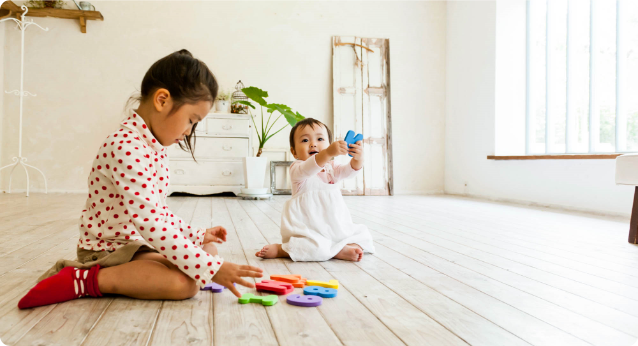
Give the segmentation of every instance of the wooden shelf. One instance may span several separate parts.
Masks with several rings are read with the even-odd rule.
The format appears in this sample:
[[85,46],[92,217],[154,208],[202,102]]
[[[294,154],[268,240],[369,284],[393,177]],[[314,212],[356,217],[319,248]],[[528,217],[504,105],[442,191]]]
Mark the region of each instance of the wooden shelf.
[[[58,9],[49,8],[39,9],[29,8],[26,17],[52,17],[66,19],[78,19],[80,24],[81,33],[86,33],[86,20],[104,20],[104,18],[99,11],[84,11],[80,10]],[[20,6],[17,5],[11,1],[5,1],[0,8],[0,19],[11,17],[14,17],[20,19],[23,12]]]

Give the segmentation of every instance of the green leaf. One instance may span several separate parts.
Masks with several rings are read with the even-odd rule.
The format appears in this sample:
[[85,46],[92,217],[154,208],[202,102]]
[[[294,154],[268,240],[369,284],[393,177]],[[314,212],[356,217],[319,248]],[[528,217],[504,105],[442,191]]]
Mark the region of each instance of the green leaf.
[[269,104],[265,107],[267,108],[269,113],[271,113],[276,110],[278,111],[278,109],[274,107],[277,106],[282,109],[289,110],[287,111],[292,111],[291,108],[285,105],[281,104],[277,104],[273,103],[274,104]]
[[255,109],[254,105],[251,102],[242,100],[239,100],[235,101],[231,104],[235,104],[237,103],[245,105],[251,107],[253,109]]
[[282,114],[283,114],[290,125],[293,126],[299,121],[300,121],[306,118],[297,112],[293,113],[292,110],[291,111],[289,107],[284,108],[277,104],[272,104],[273,108],[274,108]]
[[261,105],[261,106],[266,107],[268,103],[266,101],[263,97],[268,97],[268,95],[267,91],[264,91],[256,87],[251,86],[251,87],[241,89],[247,97]]

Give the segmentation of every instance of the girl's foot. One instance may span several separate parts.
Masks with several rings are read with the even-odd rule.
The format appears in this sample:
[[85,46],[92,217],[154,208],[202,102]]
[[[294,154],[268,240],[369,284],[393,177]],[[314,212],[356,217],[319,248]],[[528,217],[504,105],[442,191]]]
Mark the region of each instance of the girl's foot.
[[354,244],[347,244],[343,248],[338,254],[334,256],[334,258],[348,261],[352,261],[357,262],[361,261],[363,255],[363,251],[358,245]]
[[281,244],[272,244],[264,246],[260,251],[259,251],[255,254],[258,258],[259,257],[266,259],[277,258],[289,257],[288,253],[286,252],[282,249]]
[[101,265],[97,265],[89,269],[79,269],[72,267],[65,267],[57,274],[41,281],[34,287],[18,302],[18,308],[23,309],[59,303],[87,296],[98,297],[102,296],[98,286],[97,275]]

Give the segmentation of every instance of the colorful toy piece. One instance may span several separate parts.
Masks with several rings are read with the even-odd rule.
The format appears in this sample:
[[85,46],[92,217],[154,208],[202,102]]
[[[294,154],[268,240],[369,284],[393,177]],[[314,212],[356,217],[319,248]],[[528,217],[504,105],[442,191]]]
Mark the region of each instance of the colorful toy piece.
[[269,279],[273,280],[289,283],[293,285],[293,287],[298,288],[302,288],[305,286],[306,282],[306,278],[302,278],[301,275],[271,275]]
[[210,283],[208,284],[207,284],[202,288],[199,290],[209,290],[213,292],[214,293],[220,293],[227,288],[223,286],[215,283]]
[[305,285],[312,286],[318,286],[328,288],[338,289],[339,287],[339,282],[336,280],[331,280],[328,282],[319,281],[311,280],[307,280]]
[[287,303],[291,305],[306,307],[315,307],[321,305],[323,300],[321,297],[312,295],[308,296],[303,296],[298,294],[294,294],[287,297]]
[[338,292],[336,289],[319,287],[317,286],[309,286],[305,288],[304,287],[303,293],[306,295],[314,295],[319,296],[323,298],[331,298],[336,297]]
[[255,296],[254,294],[250,293],[245,293],[238,300],[240,304],[256,303],[261,304],[265,306],[270,306],[274,305],[278,302],[278,298],[276,295],[260,296]]
[[292,284],[277,281],[269,280],[263,280],[259,283],[256,283],[256,289],[259,291],[265,291],[274,293],[279,295],[283,295],[287,294],[292,293],[294,289]]
[[[363,140],[363,135],[361,134],[357,134],[355,137],[355,132],[351,130],[349,130],[346,135],[344,139],[345,142],[348,143],[348,148],[350,148],[350,145],[362,140]],[[351,158],[353,156],[349,154],[348,154]]]

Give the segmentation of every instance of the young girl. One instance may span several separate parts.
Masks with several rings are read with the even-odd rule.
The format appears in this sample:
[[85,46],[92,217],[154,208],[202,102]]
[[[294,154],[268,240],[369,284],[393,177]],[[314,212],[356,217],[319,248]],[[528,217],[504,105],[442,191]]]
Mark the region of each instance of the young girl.
[[[292,183],[292,198],[285,203],[281,223],[282,244],[269,244],[255,255],[264,258],[289,257],[295,261],[323,261],[333,258],[352,261],[361,261],[364,252],[373,253],[374,249],[372,238],[366,226],[353,223],[337,183],[356,174],[363,167],[363,150],[361,141],[348,147],[345,141],[336,141],[330,145],[333,133],[322,123],[310,117],[299,122],[292,128],[290,136],[291,153],[297,160],[290,166],[290,175]],[[353,157],[349,164],[338,165],[331,161],[334,156],[349,154]]]
[[104,294],[117,294],[140,299],[186,299],[194,296],[202,286],[214,282],[229,288],[236,296],[241,297],[233,282],[251,288],[255,286],[240,277],[261,277],[262,269],[255,267],[224,262],[217,254],[214,242],[220,243],[226,240],[226,230],[222,227],[194,229],[169,210],[166,203],[169,181],[167,147],[177,143],[193,152],[191,141],[197,124],[209,113],[218,90],[218,85],[212,73],[204,63],[196,59],[185,49],[164,57],[152,65],[142,81],[139,107],[101,144],[88,179],[89,194],[78,224],[80,233],[77,251],[77,261],[61,260],[40,278],[40,282],[21,299],[18,305],[21,309],[56,303],[87,296],[98,297]]

